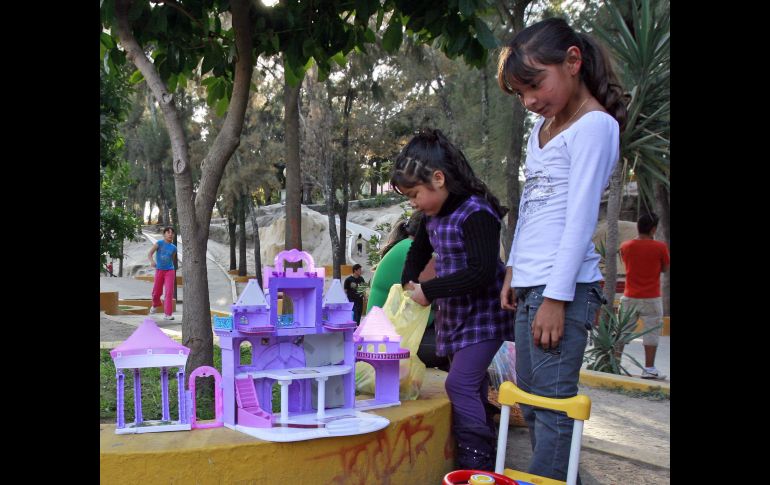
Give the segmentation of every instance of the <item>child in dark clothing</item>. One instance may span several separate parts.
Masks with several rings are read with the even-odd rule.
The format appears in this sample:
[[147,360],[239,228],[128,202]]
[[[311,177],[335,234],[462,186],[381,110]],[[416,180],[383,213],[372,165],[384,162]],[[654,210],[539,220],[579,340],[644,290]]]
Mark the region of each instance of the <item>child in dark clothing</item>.
[[[424,130],[411,139],[397,157],[390,182],[396,191],[408,197],[411,205],[425,214],[407,255],[402,280],[404,287],[411,290],[414,301],[425,305],[435,301],[436,354],[449,356],[451,366],[445,385],[453,410],[453,432],[457,446],[456,460],[458,469],[494,470],[495,427],[486,412],[487,392],[486,370],[504,340],[514,340],[514,319],[512,314],[501,309],[499,299],[505,268],[499,256],[499,240],[502,217],[507,211],[481,180],[475,176],[464,155],[438,130]],[[437,277],[422,284],[414,283],[434,252]]]

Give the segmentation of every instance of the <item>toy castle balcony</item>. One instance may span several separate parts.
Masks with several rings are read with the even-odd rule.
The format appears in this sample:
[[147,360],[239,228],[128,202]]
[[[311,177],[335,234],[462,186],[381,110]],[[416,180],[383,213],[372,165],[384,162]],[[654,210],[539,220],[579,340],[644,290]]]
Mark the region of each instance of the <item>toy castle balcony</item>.
[[[274,267],[267,266],[263,270],[263,284],[268,289],[269,297],[269,318],[270,324],[282,330],[296,330],[298,334],[304,329],[320,326],[322,314],[322,297],[325,272],[324,268],[316,268],[312,256],[304,251],[292,250],[279,252],[274,259]],[[283,294],[285,302],[290,299],[293,310],[293,314],[278,315],[278,304],[277,300],[279,292]],[[284,262],[296,263],[301,261],[305,263],[305,267],[296,269],[284,268]],[[287,335],[295,332],[282,332]]]
[[339,279],[334,279],[323,299],[323,326],[329,330],[343,330],[356,328],[356,323],[352,318],[352,313],[353,303],[348,300],[345,294]]

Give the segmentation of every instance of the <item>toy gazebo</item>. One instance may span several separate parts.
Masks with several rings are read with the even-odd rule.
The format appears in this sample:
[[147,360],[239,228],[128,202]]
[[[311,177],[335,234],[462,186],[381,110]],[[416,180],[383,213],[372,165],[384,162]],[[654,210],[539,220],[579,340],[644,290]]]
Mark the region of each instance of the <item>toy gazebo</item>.
[[[293,249],[280,252],[275,258],[273,267],[264,267],[262,288],[255,279],[250,280],[241,296],[233,307],[233,319],[215,319],[214,331],[219,337],[222,353],[222,373],[225,426],[265,440],[276,441],[293,441],[332,436],[363,434],[384,428],[389,422],[386,418],[362,412],[355,398],[355,353],[353,335],[356,325],[351,313],[352,303],[346,299],[339,280],[333,281],[325,298],[323,294],[324,268],[316,268],[311,254]],[[273,413],[272,390],[275,384],[280,385],[280,416]],[[251,344],[251,361],[242,363],[240,355],[241,345]],[[284,268],[284,262],[296,263],[301,261],[304,266],[294,270]],[[396,390],[396,402],[383,405],[398,405],[398,373],[393,377]],[[278,294],[283,296],[283,314],[279,315]]]
[[[152,319],[147,318],[129,338],[110,352],[116,368],[117,388],[117,419],[116,434],[123,434],[187,430],[191,429],[190,418],[186,415],[187,407],[184,387],[185,367],[190,350],[170,338],[160,330]],[[160,367],[161,371],[162,420],[144,421],[142,414],[141,383],[140,368]],[[133,423],[126,424],[124,413],[124,370],[132,370],[134,381],[134,404],[135,418]],[[169,413],[169,381],[168,372],[171,367],[176,367],[177,378],[178,420],[171,420]]]

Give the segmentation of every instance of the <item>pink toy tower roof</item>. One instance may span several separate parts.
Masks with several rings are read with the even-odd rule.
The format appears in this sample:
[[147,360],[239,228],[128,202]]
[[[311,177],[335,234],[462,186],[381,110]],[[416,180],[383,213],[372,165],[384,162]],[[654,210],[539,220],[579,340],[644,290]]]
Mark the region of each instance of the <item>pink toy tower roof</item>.
[[185,365],[190,349],[176,342],[160,330],[152,319],[147,318],[135,331],[132,335],[121,344],[110,352],[115,364],[116,368],[135,368],[181,366]]
[[379,306],[373,306],[363,319],[358,327],[353,334],[354,340],[377,341],[401,342],[401,336],[395,330],[393,325]]

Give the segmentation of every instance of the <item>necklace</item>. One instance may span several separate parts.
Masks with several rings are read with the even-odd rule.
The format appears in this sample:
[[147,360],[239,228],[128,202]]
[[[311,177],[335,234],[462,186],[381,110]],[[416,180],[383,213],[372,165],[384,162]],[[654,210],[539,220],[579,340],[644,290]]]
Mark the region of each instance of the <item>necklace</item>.
[[[587,97],[583,102],[566,122],[561,125],[563,126],[569,123],[583,107],[585,105],[589,98]],[[549,123],[545,130],[549,140],[551,139],[551,128],[555,120],[555,116],[553,117]]]

